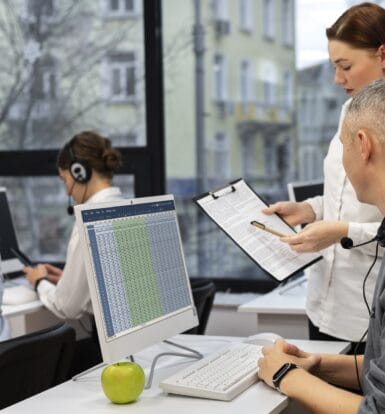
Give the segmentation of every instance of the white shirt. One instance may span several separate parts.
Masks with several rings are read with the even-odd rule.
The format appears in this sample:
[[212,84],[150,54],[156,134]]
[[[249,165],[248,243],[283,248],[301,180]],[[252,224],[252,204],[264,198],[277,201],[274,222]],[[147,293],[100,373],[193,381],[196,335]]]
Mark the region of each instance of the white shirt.
[[[80,247],[80,243],[78,231],[76,225],[74,225],[67,249],[66,263],[61,277],[57,285],[55,285],[45,280],[41,281],[38,286],[38,291],[39,297],[43,304],[47,308],[57,316],[64,319],[76,319],[80,318],[87,313],[92,314],[93,312],[87,280],[85,265],[83,257],[84,253]],[[100,202],[118,200],[123,198],[120,189],[116,187],[110,187],[100,191],[89,198],[85,204],[96,203]]]
[[[308,316],[314,325],[318,327],[321,332],[343,339],[351,341],[358,341],[368,327],[369,316],[363,297],[363,280],[374,259],[376,243],[349,250],[344,249],[337,243],[321,251],[324,259],[309,268],[306,272],[308,276],[308,284],[306,310]],[[342,145],[339,139],[343,117],[347,106],[350,101],[346,101],[342,108],[338,130],[330,144],[328,153],[324,161],[324,195],[307,200],[311,205],[316,215],[316,220],[344,221],[349,223],[348,237],[352,239],[355,245],[369,240],[374,237],[383,217],[376,207],[362,203],[358,201],[354,190],[345,173],[342,162]],[[368,302],[371,307],[375,283],[383,254],[383,248],[379,246],[379,257],[367,280],[365,289]]]

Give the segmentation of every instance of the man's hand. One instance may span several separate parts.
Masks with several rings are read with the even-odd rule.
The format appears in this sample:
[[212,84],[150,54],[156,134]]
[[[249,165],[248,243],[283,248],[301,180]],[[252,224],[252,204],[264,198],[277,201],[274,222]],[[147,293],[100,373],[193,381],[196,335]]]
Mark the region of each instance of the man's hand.
[[307,371],[311,371],[320,364],[321,359],[320,355],[306,353],[294,346],[282,340],[277,340],[273,347],[265,347],[262,349],[263,357],[259,359],[258,363],[259,367],[258,376],[270,386],[274,388],[272,381],[273,376],[283,364],[289,362],[294,363]]
[[312,208],[309,203],[303,202],[298,203],[296,202],[278,202],[262,210],[263,214],[271,215],[275,213],[281,216],[289,225],[294,226],[299,224],[303,224],[312,223],[315,219],[315,214]]

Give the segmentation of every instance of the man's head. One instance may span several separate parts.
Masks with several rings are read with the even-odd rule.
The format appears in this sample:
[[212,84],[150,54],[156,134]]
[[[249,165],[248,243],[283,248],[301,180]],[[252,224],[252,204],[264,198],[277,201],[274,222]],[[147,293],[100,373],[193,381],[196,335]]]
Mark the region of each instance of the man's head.
[[376,205],[385,213],[385,79],[381,79],[370,84],[364,88],[354,96],[347,109],[342,127],[341,140],[343,147],[343,163],[347,174],[357,194],[357,198],[362,202],[368,203]]

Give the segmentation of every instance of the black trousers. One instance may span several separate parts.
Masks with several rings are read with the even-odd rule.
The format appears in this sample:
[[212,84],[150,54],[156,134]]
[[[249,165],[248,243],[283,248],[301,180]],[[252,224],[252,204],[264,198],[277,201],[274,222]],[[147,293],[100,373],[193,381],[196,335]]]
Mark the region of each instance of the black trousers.
[[[334,337],[324,333],[320,332],[318,327],[316,327],[308,318],[309,335],[309,339],[313,340],[336,341],[346,341],[342,339]],[[351,347],[349,351],[348,352],[349,355],[353,355],[355,352],[357,355],[364,354],[365,350],[366,342],[351,342]]]

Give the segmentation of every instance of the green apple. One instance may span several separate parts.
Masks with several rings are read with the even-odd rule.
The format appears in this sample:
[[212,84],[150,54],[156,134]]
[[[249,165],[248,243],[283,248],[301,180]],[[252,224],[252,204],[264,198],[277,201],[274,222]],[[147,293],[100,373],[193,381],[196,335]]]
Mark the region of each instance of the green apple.
[[111,402],[118,404],[124,404],[132,402],[136,400],[144,389],[145,381],[145,375],[143,370],[140,365],[132,362],[118,362],[105,367],[101,375],[101,382],[104,393]]

